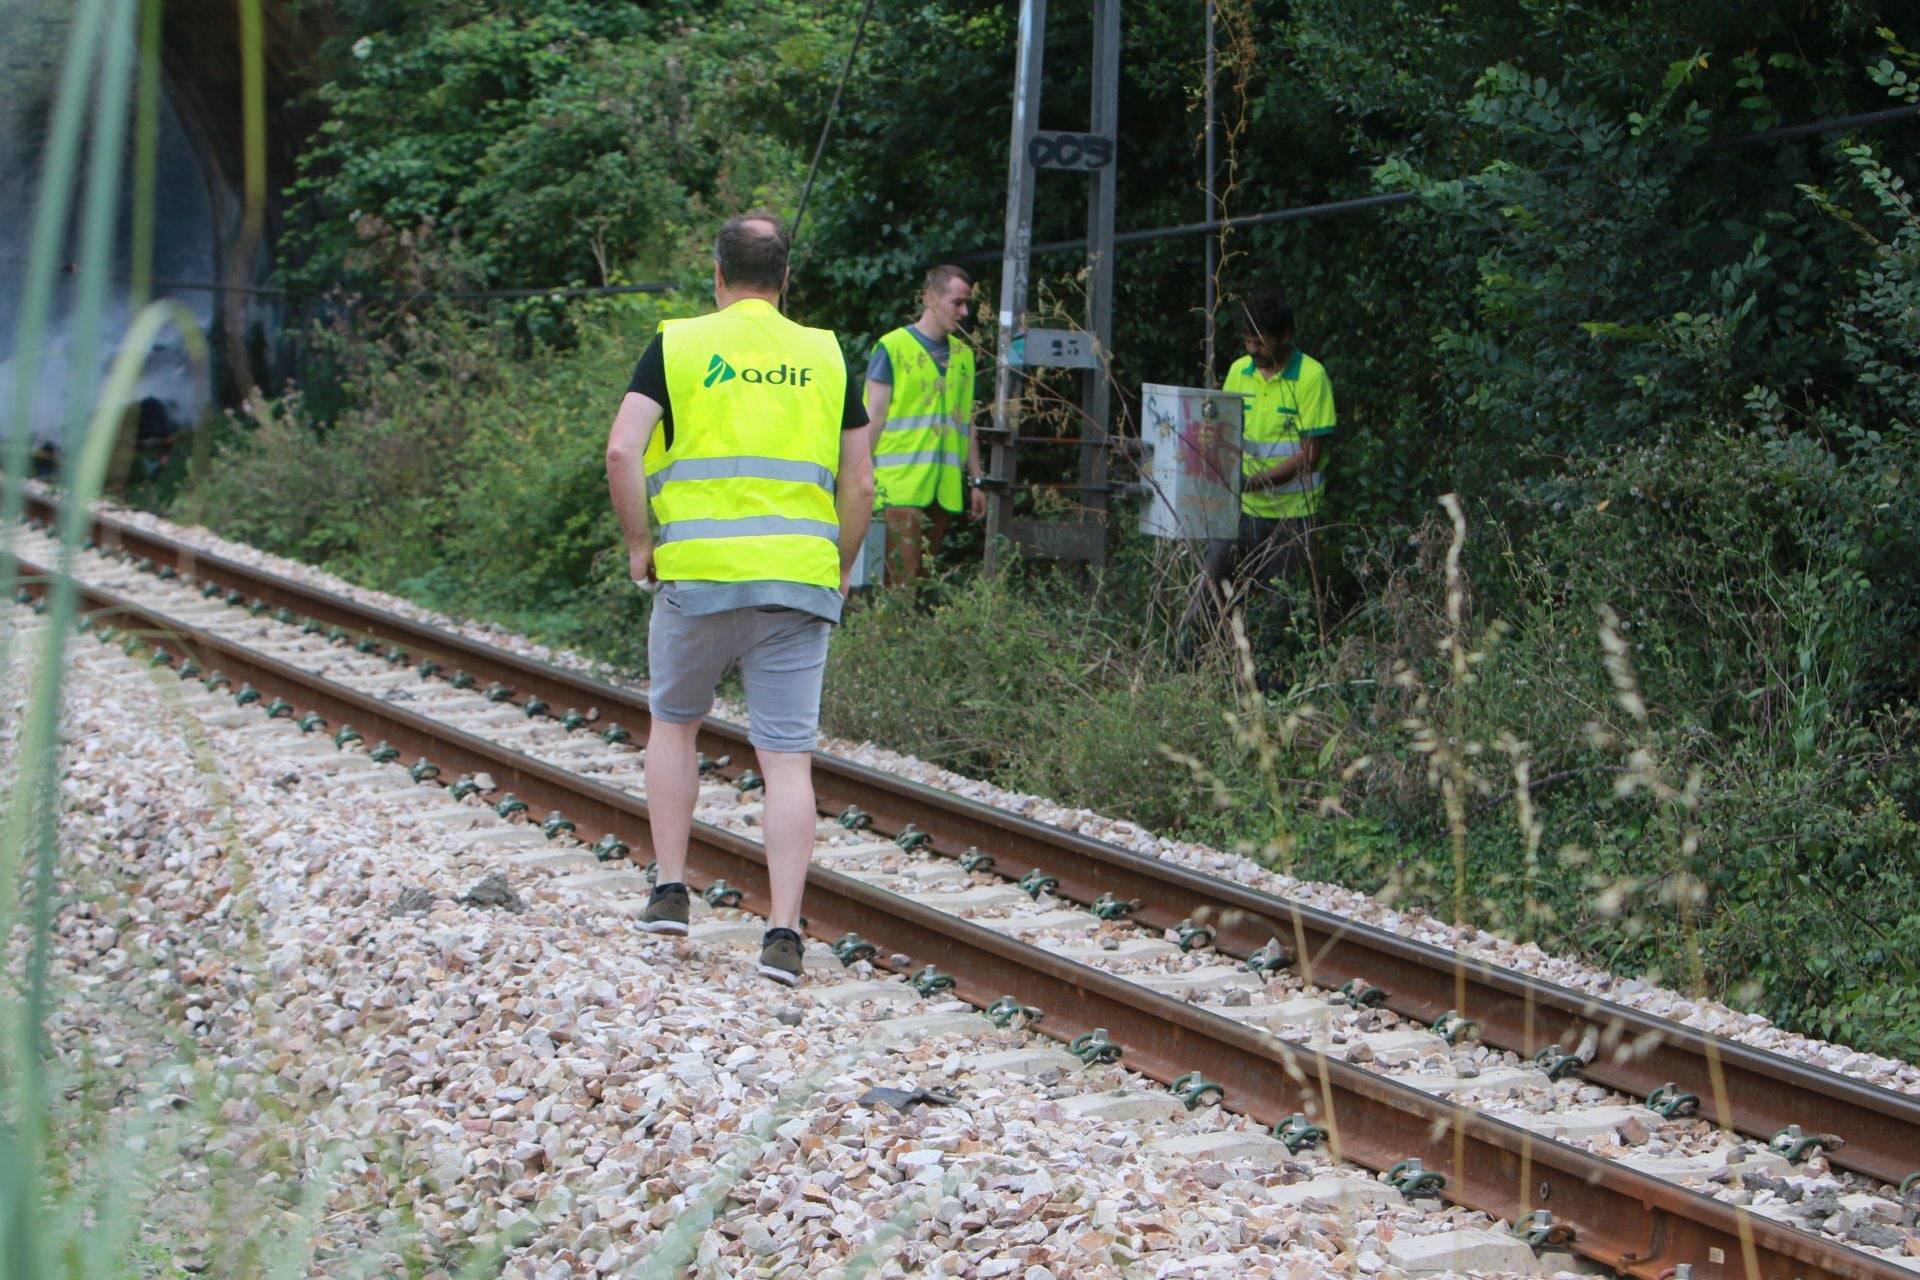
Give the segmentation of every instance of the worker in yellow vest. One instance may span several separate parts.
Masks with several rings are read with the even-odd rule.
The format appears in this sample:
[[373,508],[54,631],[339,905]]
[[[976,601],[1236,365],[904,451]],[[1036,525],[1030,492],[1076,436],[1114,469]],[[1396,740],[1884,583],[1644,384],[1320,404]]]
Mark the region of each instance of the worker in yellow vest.
[[756,213],[730,219],[716,239],[714,277],[717,313],[662,326],[643,355],[611,429],[606,455],[610,494],[626,538],[631,578],[656,594],[649,624],[650,727],[644,763],[658,881],[638,924],[649,933],[686,934],[690,904],[684,878],[690,826],[699,787],[696,738],[722,676],[735,665],[741,671],[765,798],[762,822],[772,903],[759,972],[789,985],[799,982],[803,956],[799,914],[817,818],[811,771],[830,626],[839,620],[851,572],[871,518],[873,491],[866,414],[835,334],[794,324],[776,309],[788,270],[789,234],[775,215]]
[[971,302],[972,280],[961,267],[941,264],[928,272],[922,294],[923,310],[917,322],[882,335],[870,357],[866,380],[866,408],[870,421],[878,509],[884,517],[888,582],[902,584],[928,575],[952,515],[966,508],[975,520],[985,517],[985,493],[978,487],[983,470],[972,426],[975,386],[975,354],[962,333]]
[[1313,562],[1327,457],[1336,423],[1333,391],[1325,367],[1295,346],[1293,308],[1279,292],[1265,289],[1243,299],[1237,311],[1246,354],[1232,365],[1222,389],[1243,397],[1241,512],[1237,538],[1210,540],[1205,559],[1203,593],[1216,620],[1222,606],[1246,604],[1258,678],[1264,687],[1273,677],[1263,664],[1284,619],[1275,619],[1273,585],[1281,579],[1305,576],[1312,588]]

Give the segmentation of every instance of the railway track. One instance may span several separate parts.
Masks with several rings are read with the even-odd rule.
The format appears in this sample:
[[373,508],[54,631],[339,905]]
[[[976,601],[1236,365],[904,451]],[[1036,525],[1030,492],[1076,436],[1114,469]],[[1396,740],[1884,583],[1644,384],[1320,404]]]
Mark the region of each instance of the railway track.
[[[1299,1027],[1324,1044],[1378,1018],[1429,1021],[1416,981],[1386,967],[1438,961],[1447,990],[1469,992],[1463,1011],[1482,1022],[1481,1039],[1500,1048],[1497,998],[1533,1002],[1533,1035],[1560,1017],[1596,1050],[1584,1074],[1600,1084],[1608,1061],[1635,1062],[1691,1039],[1710,1069],[1713,1053],[1752,1071],[1784,1066],[1837,1098],[1880,1109],[1872,1121],[1828,1103],[1847,1125],[1884,1124],[1912,1100],[1555,989],[1529,994],[1529,979],[1472,965],[1464,989],[1458,957],[1125,853],[826,757],[820,767],[823,802],[866,809],[873,825],[822,850],[822,863],[809,898],[814,934],[855,933],[932,984],[947,970],[962,997],[984,1007],[1009,994],[1044,1010],[1040,1031],[1085,1047],[1096,1031],[1134,1067],[1167,1082],[1202,1068],[1232,1108],[1274,1124],[1298,1113],[1323,1122],[1337,1155],[1380,1169],[1418,1158],[1448,1197],[1520,1223],[1630,1274],[1653,1275],[1685,1262],[1699,1275],[1899,1275],[1901,1268],[1548,1139],[1558,1120],[1523,1128],[1453,1104],[1442,1095],[1481,1092],[1488,1073],[1403,1084],[1280,1038]],[[636,695],[533,663],[104,523],[96,532],[162,572],[191,573],[233,604],[291,616],[279,621],[202,601],[177,582],[166,615],[92,588],[88,607],[220,667],[233,681],[281,698],[285,712],[315,714],[428,759],[443,772],[484,773],[524,803],[558,810],[580,835],[645,840],[645,801],[618,786],[637,758],[617,745],[581,752],[586,707],[639,733],[645,705]],[[738,832],[701,828],[694,865],[763,903],[757,845]],[[476,730],[488,724],[522,747],[569,760],[569,768],[423,717],[371,694],[403,682],[444,693]],[[1042,951],[1012,935],[1088,933],[1057,918],[1071,898],[1147,925],[1132,935],[1083,911],[1100,940]],[[1217,953],[1257,958],[1261,973],[1203,962],[1152,936],[1191,919],[1211,928]],[[988,875],[1022,878],[1043,902],[1023,925],[986,927],[956,917],[1029,896]],[[751,830],[754,806],[714,785],[705,817]],[[259,651],[262,643],[352,668],[325,680]],[[1345,1005],[1329,1005],[1322,990],[1348,968],[1373,985],[1349,988]],[[1410,1025],[1385,1030],[1422,1053],[1445,1038]],[[1549,1075],[1511,1063],[1506,1087],[1533,1087]],[[342,630],[335,643],[299,631],[305,616]],[[740,749],[730,727],[713,723],[704,746]],[[473,680],[419,683],[427,663]],[[245,644],[212,632],[237,621],[258,633]],[[918,903],[889,890],[949,886]],[[965,870],[937,855],[979,846]],[[1225,996],[1218,1009],[1195,1008],[1192,997]],[[600,769],[608,783],[580,778],[580,768]],[[398,650],[411,668],[397,671],[386,655]],[[1140,906],[1117,912],[1134,885]],[[1284,966],[1272,940],[1292,942]],[[1138,972],[1107,972],[1096,959]],[[1571,1070],[1564,1054],[1546,1064]]]

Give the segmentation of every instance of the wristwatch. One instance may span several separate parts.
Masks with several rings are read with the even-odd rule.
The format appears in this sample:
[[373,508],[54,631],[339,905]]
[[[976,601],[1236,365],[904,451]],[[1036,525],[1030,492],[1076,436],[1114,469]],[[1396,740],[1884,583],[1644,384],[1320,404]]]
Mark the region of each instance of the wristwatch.
[[966,477],[966,487],[973,489],[978,489],[983,487],[985,482],[984,476],[980,475],[974,475]]

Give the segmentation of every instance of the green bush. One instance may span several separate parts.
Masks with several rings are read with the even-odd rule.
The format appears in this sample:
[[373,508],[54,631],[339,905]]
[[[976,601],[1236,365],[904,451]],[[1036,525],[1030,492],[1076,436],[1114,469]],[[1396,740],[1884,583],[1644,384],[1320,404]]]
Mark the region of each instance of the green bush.
[[1067,647],[1057,617],[1006,582],[977,578],[948,593],[943,603],[924,609],[912,593],[886,592],[850,609],[830,651],[822,713],[824,731],[843,737],[875,741],[939,765],[984,777],[1000,776],[1020,755],[1052,710],[1079,697],[1083,687],[1079,657]]
[[[1368,690],[1337,704],[1347,754],[1366,758],[1341,793],[1355,820],[1314,823],[1301,848],[1301,869],[1384,894],[1404,904],[1512,932],[1619,969],[1739,998],[1786,1023],[1904,1057],[1920,1048],[1920,1020],[1888,995],[1920,980],[1920,964],[1902,943],[1920,923],[1920,716],[1911,704],[1874,705],[1855,673],[1866,657],[1859,645],[1882,624],[1872,598],[1815,576],[1781,577],[1770,565],[1771,541],[1754,526],[1719,532],[1695,510],[1694,520],[1574,519],[1517,547],[1498,526],[1475,530],[1511,579],[1485,585],[1521,609],[1512,626],[1487,627],[1468,588],[1459,631],[1448,620],[1438,537],[1421,536],[1425,556],[1401,567],[1312,678],[1322,687]],[[1730,509],[1746,501],[1723,442],[1703,435],[1688,466],[1722,478]],[[1597,606],[1614,589],[1640,605],[1617,629],[1618,657],[1608,658]],[[1447,656],[1456,633],[1472,659],[1457,671]],[[1704,535],[1696,546],[1681,536],[1687,523]]]
[[[1860,13],[1626,8],[1563,13],[1465,5],[1440,30],[1418,6],[1236,0],[1221,7],[1237,212],[1385,188],[1417,196],[1390,212],[1235,229],[1228,260],[1294,294],[1305,346],[1327,360],[1340,389],[1321,593],[1261,660],[1290,691],[1243,702],[1223,656],[1183,663],[1177,629],[1193,564],[1132,534],[1117,511],[1106,572],[975,574],[976,544],[963,528],[932,588],[855,603],[832,645],[823,727],[1007,785],[1188,833],[1626,970],[1753,1000],[1791,1025],[1910,1055],[1920,1028],[1899,997],[1915,977],[1920,561],[1919,221],[1907,189],[1913,161],[1878,134],[1709,151],[1716,137],[1913,97],[1920,61]],[[444,280],[702,273],[693,228],[796,185],[806,109],[834,78],[832,5],[780,15],[766,40],[723,21],[753,7],[724,2],[663,16],[591,14],[569,0],[540,0],[523,32],[468,4],[430,13],[353,6],[351,35],[373,41],[324,96],[335,121],[308,167],[309,276]],[[261,544],[642,669],[647,603],[630,588],[604,491],[600,450],[628,365],[668,300],[562,308],[548,299],[495,315],[407,314],[318,343],[315,385],[231,433],[187,510]],[[792,296],[797,313],[855,335],[889,326],[927,261],[997,236],[1000,200],[984,152],[965,152],[934,217],[916,140],[1010,75],[1005,9],[976,0],[940,0],[870,31],[818,189]],[[1190,72],[1169,49],[1182,18],[1148,5],[1126,25],[1128,96],[1156,123],[1132,141],[1119,199],[1141,226],[1193,217],[1173,172],[1191,159]],[[1130,246],[1119,265],[1115,375],[1125,387],[1196,369],[1191,264],[1173,242]],[[1471,524],[1456,573],[1430,503],[1447,489],[1464,494]],[[1248,140],[1306,111],[1343,126],[1304,131],[1282,167]],[[1041,192],[1035,237],[1077,234],[1079,206]],[[1078,296],[1073,281],[1041,273],[1035,303]],[[1064,452],[1021,469],[1038,483],[1065,478]],[[741,146],[732,112],[757,113],[763,131]],[[418,90],[420,113],[391,115],[394,89]]]
[[887,592],[852,607],[830,650],[822,728],[837,736],[874,741],[938,765],[1169,831],[1211,830],[1237,839],[1209,789],[1196,788],[1191,770],[1168,754],[1198,758],[1229,787],[1249,777],[1227,729],[1233,686],[1223,669],[1178,670],[1151,649],[1139,650],[1083,603],[1098,590],[1065,605],[1066,577],[1044,574],[949,580],[933,605],[911,593]]
[[478,321],[449,307],[406,318],[382,337],[370,338],[346,326],[319,332],[313,338],[340,382],[331,396],[346,406],[332,418],[310,412],[307,397],[295,392],[270,403],[256,397],[246,415],[230,415],[209,463],[192,471],[178,509],[185,517],[270,550],[327,564],[381,587],[430,568],[441,539],[457,524],[453,516],[466,478],[460,466],[465,451],[481,426],[513,411],[516,369],[502,358],[509,338],[501,325]]
[[1168,753],[1208,761],[1231,795],[1246,796],[1250,779],[1229,744],[1227,715],[1232,706],[1231,687],[1218,672],[1164,672],[1147,669],[1128,682],[1095,688],[1052,709],[1046,731],[1033,736],[1003,775],[1009,786],[1133,820],[1170,834],[1204,827],[1233,836],[1233,824],[1212,807],[1213,791],[1197,786],[1189,770]]

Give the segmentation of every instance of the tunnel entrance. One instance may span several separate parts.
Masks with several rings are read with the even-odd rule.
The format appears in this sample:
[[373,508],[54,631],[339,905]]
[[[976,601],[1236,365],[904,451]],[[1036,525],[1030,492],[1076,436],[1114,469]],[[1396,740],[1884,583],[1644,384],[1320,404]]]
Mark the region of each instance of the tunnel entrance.
[[[301,101],[331,19],[327,6],[264,2],[262,52],[266,74],[267,200],[259,236],[246,236],[245,147],[241,45],[236,7],[231,0],[166,0],[162,13],[162,67],[154,206],[153,295],[181,301],[206,335],[213,358],[211,371],[192,370],[180,334],[168,329],[156,343],[127,407],[127,431],[150,446],[189,430],[214,407],[235,404],[251,386],[273,387],[286,376],[285,309],[269,282],[297,151],[312,123]],[[72,326],[80,282],[74,272],[83,217],[84,156],[59,251],[59,273],[32,402],[22,425],[13,420],[21,300],[51,113],[74,6],[50,0],[0,0],[11,42],[8,102],[0,110],[0,435],[24,426],[37,446],[59,447],[72,404],[91,404],[131,319],[133,171],[131,126],[116,201],[112,261],[98,349],[82,353]],[[131,44],[137,31],[124,28],[108,37]]]
[[[82,216],[77,207],[68,222],[59,252],[63,270],[58,277],[27,425],[36,447],[59,443],[73,399],[90,404],[131,320],[132,220],[132,164],[129,156],[117,194],[115,241],[99,348],[91,354],[75,350],[74,312],[81,283],[70,267],[78,255]],[[211,204],[206,177],[171,102],[162,94],[158,136],[153,265],[157,295],[174,295],[189,308],[202,330],[211,332],[216,298],[207,288],[173,289],[171,283],[213,282],[219,278]],[[0,364],[0,404],[11,406],[20,372],[15,356],[20,320],[21,291],[40,186],[40,157],[45,133],[11,154],[0,176],[0,347],[8,354]],[[210,376],[190,368],[180,334],[169,329],[156,343],[131,400],[141,406],[142,434],[151,441],[174,435],[197,422],[213,398]]]

